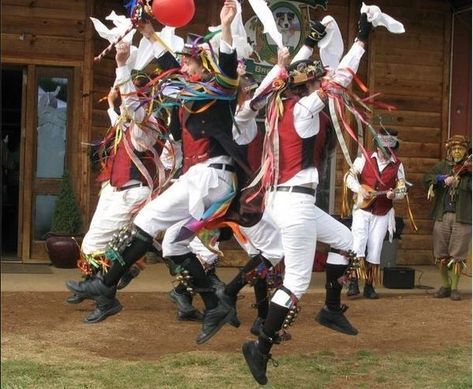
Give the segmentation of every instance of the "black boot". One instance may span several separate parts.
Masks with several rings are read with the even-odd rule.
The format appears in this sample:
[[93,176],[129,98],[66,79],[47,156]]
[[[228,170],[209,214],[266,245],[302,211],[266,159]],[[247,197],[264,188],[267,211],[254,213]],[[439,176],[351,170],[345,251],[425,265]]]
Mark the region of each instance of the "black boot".
[[355,296],[360,294],[359,286],[358,284],[358,280],[356,279],[350,279],[348,285],[348,290],[346,295],[349,297]]
[[96,309],[87,316],[83,321],[84,323],[89,324],[96,323],[102,321],[108,317],[114,315],[118,313],[122,310],[122,306],[119,301],[115,298],[107,298],[102,296],[97,299]]
[[67,281],[66,285],[69,290],[86,298],[92,299],[97,301],[98,297],[103,296],[107,298],[111,299],[115,298],[116,292],[116,287],[110,286],[106,286],[99,277],[81,282],[73,281]]
[[376,292],[372,284],[365,284],[364,289],[363,296],[369,299],[379,299],[379,295]]
[[139,267],[135,265],[132,265],[128,270],[120,279],[117,285],[117,290],[123,289],[135,278],[139,275],[141,271]]
[[223,304],[224,305],[232,309],[233,313],[233,314],[229,322],[229,324],[236,328],[240,327],[241,323],[237,315],[236,308],[236,303],[237,297],[235,296],[230,296],[225,293],[224,289],[217,289],[216,293],[220,300]]
[[271,354],[263,354],[258,348],[257,341],[251,341],[243,344],[242,349],[243,354],[246,362],[253,376],[257,382],[261,385],[266,385],[268,381],[266,374],[268,361],[271,357]]
[[202,327],[201,333],[197,336],[196,341],[199,344],[205,343],[207,341],[217,333],[223,325],[229,322],[231,318],[234,314],[234,309],[223,304],[219,303],[216,307],[205,312]]
[[176,304],[177,308],[177,317],[179,321],[202,321],[203,317],[202,313],[198,310],[192,305],[192,299],[189,293],[186,292],[182,293],[178,293],[175,288],[169,294],[169,299]]
[[264,319],[260,318],[262,317],[257,317],[254,321],[250,329],[250,331],[253,335],[258,336],[259,336],[264,324]]
[[357,335],[358,331],[352,326],[344,314],[348,307],[344,305],[336,310],[329,310],[325,305],[318,314],[315,319],[318,323],[326,327],[339,332],[349,335]]
[[78,304],[85,300],[87,298],[82,296],[76,293],[74,293],[66,299],[66,302],[70,304]]

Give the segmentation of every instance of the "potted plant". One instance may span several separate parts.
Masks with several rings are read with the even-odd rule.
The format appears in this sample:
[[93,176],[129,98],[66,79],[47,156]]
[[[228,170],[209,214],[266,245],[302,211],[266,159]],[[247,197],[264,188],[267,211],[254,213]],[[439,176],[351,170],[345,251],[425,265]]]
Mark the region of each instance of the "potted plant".
[[81,229],[82,225],[81,221],[80,210],[74,192],[70,175],[66,170],[62,178],[59,194],[57,198],[53,215],[51,229],[46,240],[47,250],[51,261],[54,266],[60,268],[72,268],[76,267],[76,263],[80,256],[80,248],[79,243],[76,239],[82,239]]

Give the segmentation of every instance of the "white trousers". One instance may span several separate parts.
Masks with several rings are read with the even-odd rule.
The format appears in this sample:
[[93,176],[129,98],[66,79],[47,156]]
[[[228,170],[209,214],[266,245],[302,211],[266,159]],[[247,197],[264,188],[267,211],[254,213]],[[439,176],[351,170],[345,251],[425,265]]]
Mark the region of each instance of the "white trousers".
[[173,227],[170,231],[167,231],[163,240],[163,256],[180,255],[189,252],[189,244],[191,239],[178,242],[174,241],[179,230],[189,217],[200,219],[206,209],[213,203],[221,199],[231,192],[233,185],[234,173],[224,170],[216,169],[200,164],[194,166],[166,190],[155,199],[144,206],[135,218],[134,223],[140,228],[153,237],[158,233]]
[[315,204],[315,197],[311,195],[301,193],[277,191],[269,195],[270,201],[267,210],[275,222],[279,229],[281,236],[285,265],[285,272],[283,286],[290,290],[299,300],[309,287],[311,278],[316,246],[317,234],[317,214]]
[[244,244],[239,242],[248,255],[253,256],[260,253],[274,265],[275,265],[281,261],[284,255],[283,247],[280,233],[277,225],[269,213],[265,210],[261,219],[258,223],[251,227],[240,227],[241,231],[248,238],[248,243]]
[[[318,241],[329,245],[334,249],[347,251],[352,249],[353,245],[353,235],[349,228],[344,225],[318,207],[316,205],[316,214],[317,236]],[[348,261],[346,257],[337,253],[328,252],[327,263],[337,265],[347,265]]]
[[116,191],[114,187],[107,183],[102,189],[99,198],[98,203],[88,230],[82,242],[81,249],[85,255],[104,251],[107,245],[111,240],[115,233],[132,220],[134,208],[148,197],[150,193],[150,188],[145,186],[132,188],[121,191]]
[[353,248],[358,257],[366,257],[367,262],[374,264],[380,264],[380,258],[384,239],[388,230],[389,218],[389,213],[385,215],[375,215],[362,209],[358,209],[353,212],[352,230],[354,243]]

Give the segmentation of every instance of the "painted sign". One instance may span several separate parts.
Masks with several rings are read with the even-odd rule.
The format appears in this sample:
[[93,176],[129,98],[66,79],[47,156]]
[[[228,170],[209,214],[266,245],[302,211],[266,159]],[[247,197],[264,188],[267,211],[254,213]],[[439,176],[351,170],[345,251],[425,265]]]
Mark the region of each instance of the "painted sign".
[[[276,0],[269,0],[268,5],[272,12],[278,29],[282,36],[284,46],[288,48],[291,54],[299,50],[310,30],[310,8],[319,7],[325,10],[327,6],[327,1],[317,0],[286,1]],[[248,36],[249,42],[252,46],[254,51],[250,59],[246,59],[246,71],[253,74],[258,79],[262,79],[269,71],[277,60],[277,45],[268,34],[263,34],[263,26],[255,14],[245,22],[245,29]]]

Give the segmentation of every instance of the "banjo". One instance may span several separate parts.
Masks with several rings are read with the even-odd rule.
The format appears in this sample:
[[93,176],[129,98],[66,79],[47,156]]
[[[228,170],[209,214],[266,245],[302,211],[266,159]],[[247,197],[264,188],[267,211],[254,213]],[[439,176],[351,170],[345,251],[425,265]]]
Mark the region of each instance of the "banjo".
[[[368,207],[374,202],[377,197],[388,193],[391,190],[377,191],[369,186],[362,183],[361,187],[365,189],[369,193],[369,197],[364,199],[360,192],[354,195],[354,209],[363,209]],[[406,187],[400,187],[392,190],[395,195],[400,194],[406,194]]]

